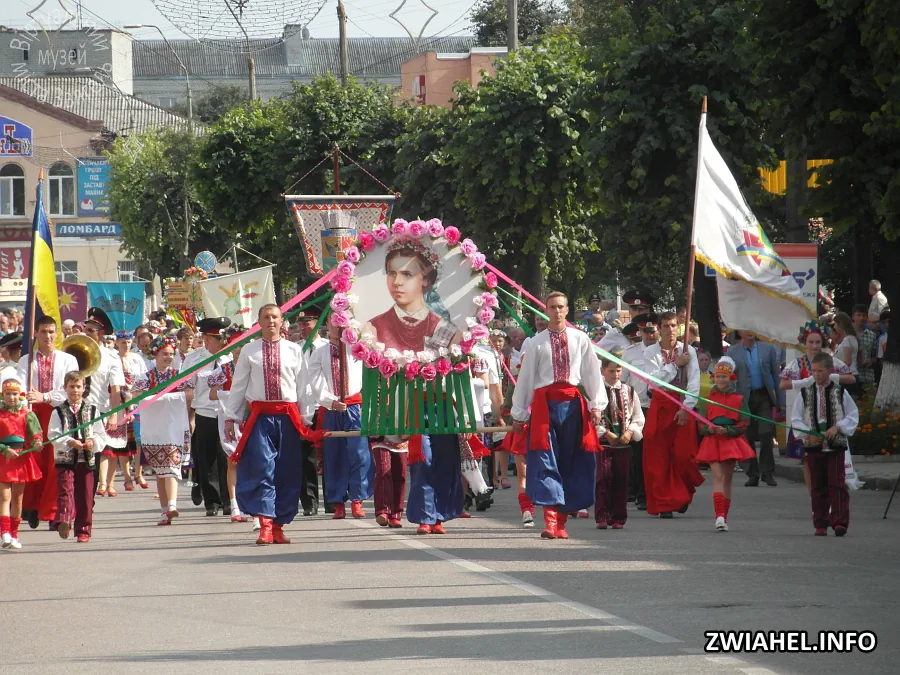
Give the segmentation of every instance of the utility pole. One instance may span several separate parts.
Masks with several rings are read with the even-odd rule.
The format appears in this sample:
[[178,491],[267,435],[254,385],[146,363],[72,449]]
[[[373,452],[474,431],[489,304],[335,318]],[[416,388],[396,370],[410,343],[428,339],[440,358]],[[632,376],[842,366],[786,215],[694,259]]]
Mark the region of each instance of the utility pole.
[[508,52],[511,53],[518,49],[518,30],[517,7],[517,0],[508,0],[508,28],[507,32]]
[[340,66],[341,82],[343,87],[347,85],[347,77],[349,69],[349,62],[346,28],[347,18],[346,12],[341,0],[338,0],[337,9],[337,14],[339,21]]

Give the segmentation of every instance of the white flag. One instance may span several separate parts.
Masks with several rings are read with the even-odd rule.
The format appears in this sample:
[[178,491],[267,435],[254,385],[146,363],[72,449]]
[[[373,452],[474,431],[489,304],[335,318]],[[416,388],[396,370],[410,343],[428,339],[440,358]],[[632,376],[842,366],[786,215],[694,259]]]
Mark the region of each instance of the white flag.
[[217,277],[199,282],[205,313],[211,317],[228,317],[236,324],[251,327],[255,322],[259,310],[263,305],[275,302],[274,286],[271,265],[253,270]]
[[805,304],[802,292],[787,266],[774,250],[739,189],[737,183],[708,135],[705,114],[701,116],[698,170],[695,199],[693,238],[697,260],[716,270],[721,317],[729,329],[752,331],[764,339],[787,346],[794,346],[801,326],[814,316]]

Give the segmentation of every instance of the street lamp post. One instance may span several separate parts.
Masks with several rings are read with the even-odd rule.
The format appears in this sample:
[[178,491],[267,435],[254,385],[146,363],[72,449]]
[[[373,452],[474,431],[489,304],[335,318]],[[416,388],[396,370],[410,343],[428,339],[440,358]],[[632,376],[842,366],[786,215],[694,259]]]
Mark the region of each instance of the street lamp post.
[[159,34],[185,74],[187,91],[188,117],[189,128],[193,132],[192,88],[191,90],[189,71],[168,40],[159,26],[152,24],[130,24],[123,27],[126,29],[132,29],[151,28],[156,30]]

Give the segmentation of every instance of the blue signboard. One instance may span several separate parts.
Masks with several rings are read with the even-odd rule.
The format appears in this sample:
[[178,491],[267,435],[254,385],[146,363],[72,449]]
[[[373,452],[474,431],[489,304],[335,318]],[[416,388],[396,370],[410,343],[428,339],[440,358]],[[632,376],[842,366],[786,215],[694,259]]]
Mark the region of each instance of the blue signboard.
[[79,204],[78,211],[80,216],[85,217],[109,216],[110,208],[107,191],[110,169],[107,158],[90,157],[78,159],[78,194]]
[[717,273],[716,273],[715,269],[712,268],[708,266],[704,266],[704,275],[707,277],[711,278],[715,278]]
[[33,131],[29,126],[7,117],[0,116],[0,152],[0,156],[7,157],[31,157],[33,153]]
[[63,237],[122,237],[122,232],[121,223],[56,223],[56,236]]

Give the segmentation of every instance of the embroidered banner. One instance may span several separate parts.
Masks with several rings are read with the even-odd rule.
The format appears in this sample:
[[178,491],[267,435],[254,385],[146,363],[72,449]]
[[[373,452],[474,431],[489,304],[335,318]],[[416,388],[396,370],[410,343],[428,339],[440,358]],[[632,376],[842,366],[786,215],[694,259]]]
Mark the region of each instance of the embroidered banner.
[[275,303],[274,285],[271,265],[261,268],[219,277],[198,282],[206,315],[210,317],[229,317],[234,324],[250,327],[255,323],[259,309],[266,304]]

